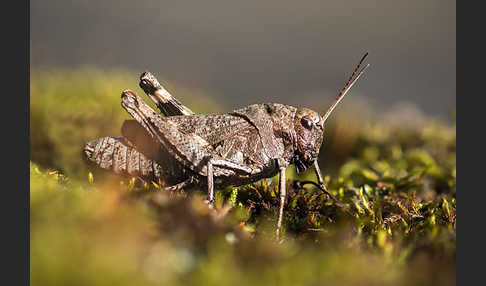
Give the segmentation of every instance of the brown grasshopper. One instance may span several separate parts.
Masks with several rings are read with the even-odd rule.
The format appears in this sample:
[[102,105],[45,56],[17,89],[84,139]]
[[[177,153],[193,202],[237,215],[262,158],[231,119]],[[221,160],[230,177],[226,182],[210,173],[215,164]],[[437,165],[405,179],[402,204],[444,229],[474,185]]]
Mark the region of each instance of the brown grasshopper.
[[208,203],[212,206],[214,199],[214,189],[230,185],[239,186],[275,176],[279,172],[280,209],[277,224],[277,237],[281,228],[284,204],[286,196],[285,171],[290,164],[294,164],[298,173],[314,165],[319,188],[328,194],[316,159],[323,140],[324,124],[328,117],[369,65],[360,68],[368,53],[366,53],[359,63],[333,103],[323,115],[308,108],[298,108],[278,103],[255,104],[224,114],[197,115],[167,92],[152,74],[145,72],[140,77],[140,86],[158,108],[162,114],[157,113],[132,91],[126,90],[122,92],[122,107],[136,120],[126,120],[122,127],[122,137],[104,137],[88,142],[84,148],[84,155],[88,160],[105,169],[113,170],[115,173],[138,177],[147,182],[153,181],[167,186],[166,190],[175,190],[190,186],[206,187],[208,192]]

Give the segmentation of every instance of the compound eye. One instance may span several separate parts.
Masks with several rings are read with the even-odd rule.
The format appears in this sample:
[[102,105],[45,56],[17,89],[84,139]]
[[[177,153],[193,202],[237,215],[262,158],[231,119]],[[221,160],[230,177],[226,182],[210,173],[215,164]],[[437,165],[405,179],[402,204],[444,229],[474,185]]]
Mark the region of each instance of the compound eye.
[[310,118],[306,117],[302,117],[301,122],[302,126],[309,130],[312,129],[314,123],[313,122]]

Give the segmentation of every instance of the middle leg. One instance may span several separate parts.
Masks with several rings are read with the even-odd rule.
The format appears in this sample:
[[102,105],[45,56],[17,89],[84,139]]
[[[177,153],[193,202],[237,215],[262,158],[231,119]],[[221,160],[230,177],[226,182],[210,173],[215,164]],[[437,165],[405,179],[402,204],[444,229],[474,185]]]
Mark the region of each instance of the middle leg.
[[286,167],[281,167],[283,168],[280,168],[279,178],[279,182],[280,202],[279,215],[278,217],[276,235],[278,241],[280,234],[280,230],[282,222],[283,216],[284,205],[286,197],[286,182],[285,173]]
[[210,159],[209,158],[207,165],[207,177],[208,197],[208,204],[212,209],[214,206],[214,177],[212,160]]

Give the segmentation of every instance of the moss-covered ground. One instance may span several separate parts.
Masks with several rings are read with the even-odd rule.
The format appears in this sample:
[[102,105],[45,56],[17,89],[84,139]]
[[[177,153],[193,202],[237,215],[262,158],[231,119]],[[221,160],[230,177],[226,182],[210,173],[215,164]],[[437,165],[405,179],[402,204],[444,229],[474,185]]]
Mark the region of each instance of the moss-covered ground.
[[[282,240],[275,240],[275,228],[279,199],[276,178],[261,181],[254,184],[217,190],[215,211],[210,211],[203,202],[205,195],[203,190],[188,190],[172,193],[162,191],[155,186],[134,184],[130,178],[121,178],[89,168],[81,158],[81,149],[85,141],[108,135],[119,136],[121,123],[130,116],[120,107],[120,92],[128,87],[142,95],[134,72],[83,70],[34,71],[31,76],[30,136],[31,144],[30,188],[30,271],[32,285],[346,285],[456,285],[456,123],[445,122],[409,111],[372,115],[370,111],[349,112],[352,101],[352,94],[329,122],[319,160],[329,190],[342,205],[335,203],[312,185],[299,188],[293,184],[294,180],[316,180],[311,170],[297,176],[293,168],[288,169],[288,196],[285,208]],[[211,98],[195,90],[169,86],[169,90],[196,112],[224,112],[224,108],[211,102]]]

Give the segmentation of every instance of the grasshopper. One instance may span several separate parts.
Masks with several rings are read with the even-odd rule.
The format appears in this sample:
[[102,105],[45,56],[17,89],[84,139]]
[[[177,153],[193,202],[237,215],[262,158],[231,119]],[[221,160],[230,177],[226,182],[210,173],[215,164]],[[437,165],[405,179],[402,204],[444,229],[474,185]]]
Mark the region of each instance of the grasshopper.
[[139,85],[161,112],[159,113],[146,104],[134,91],[124,90],[121,95],[121,105],[135,120],[125,120],[122,127],[122,137],[104,137],[88,142],[83,149],[85,158],[102,168],[111,170],[119,174],[138,177],[147,182],[157,182],[164,186],[166,190],[176,190],[191,186],[207,188],[208,198],[206,202],[212,207],[214,200],[214,189],[231,185],[238,186],[279,175],[280,204],[276,232],[278,238],[281,226],[286,193],[285,171],[289,165],[294,164],[298,174],[313,165],[318,182],[317,186],[335,200],[327,191],[318,164],[317,159],[323,139],[324,125],[329,116],[345,95],[361,76],[369,64],[360,69],[368,53],[362,58],[332,104],[323,115],[310,109],[275,103],[255,104],[224,114],[197,115],[165,90],[151,73],[145,72],[141,75]]

